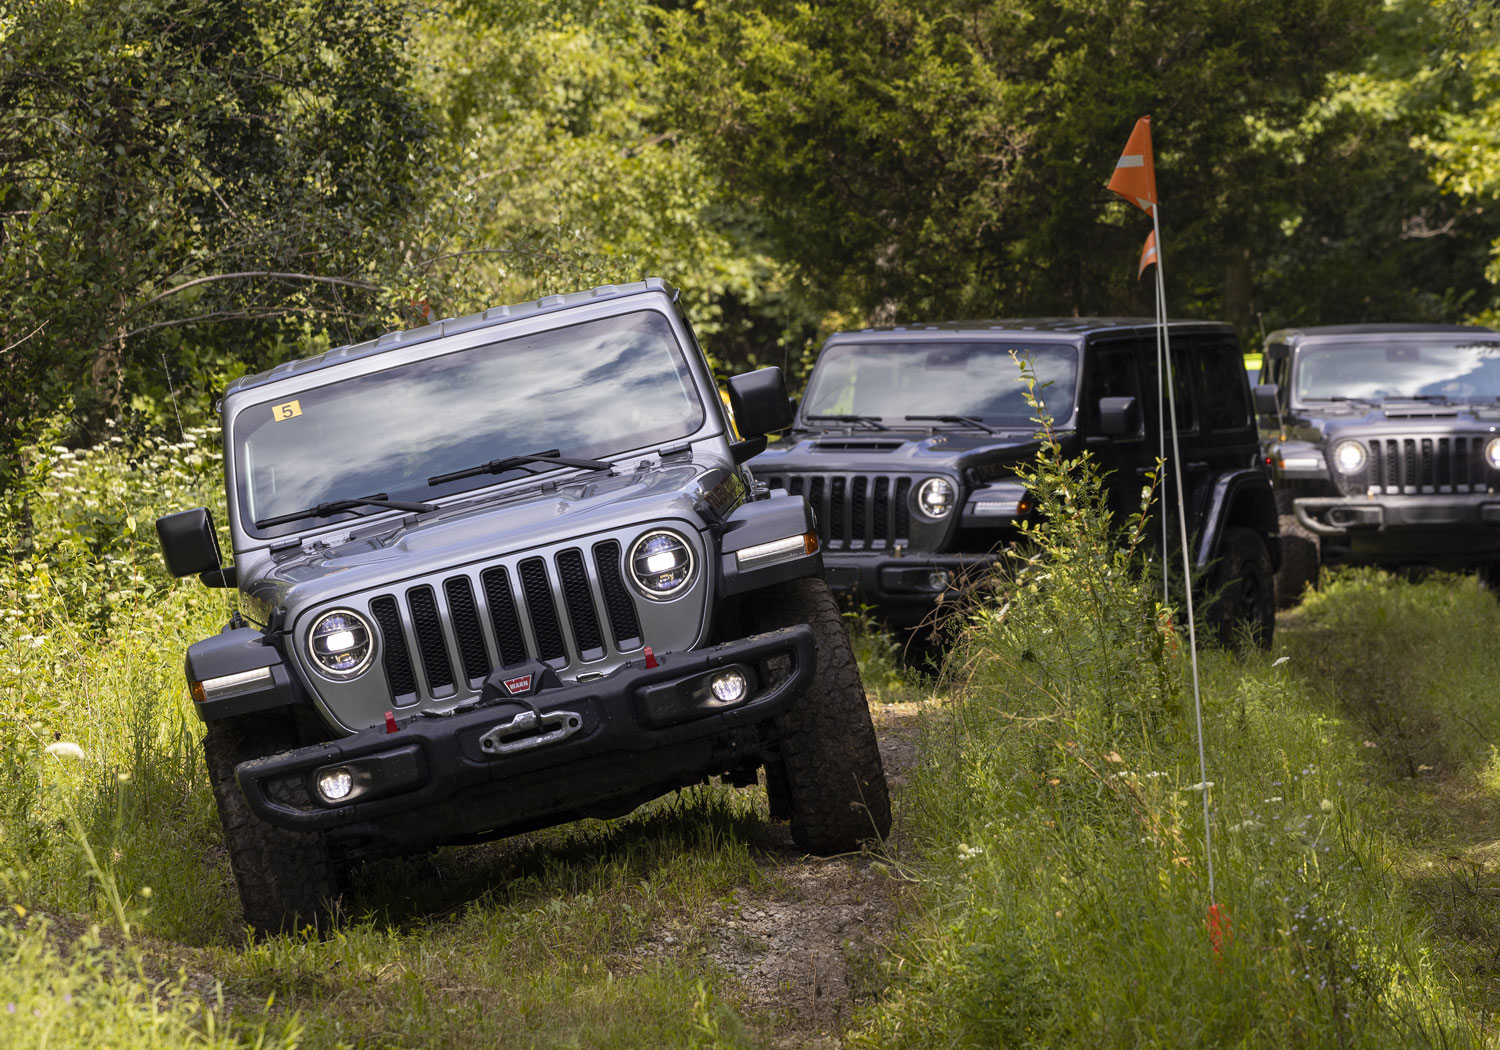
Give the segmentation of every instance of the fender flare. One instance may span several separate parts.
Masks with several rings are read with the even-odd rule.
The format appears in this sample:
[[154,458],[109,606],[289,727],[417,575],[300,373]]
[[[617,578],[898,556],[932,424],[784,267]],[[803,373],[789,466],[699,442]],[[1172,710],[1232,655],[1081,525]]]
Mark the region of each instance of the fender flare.
[[1270,479],[1261,470],[1246,468],[1227,472],[1218,476],[1207,494],[1207,505],[1201,519],[1202,523],[1195,560],[1196,569],[1203,569],[1219,555],[1223,533],[1229,526],[1242,525],[1253,529],[1266,538],[1274,569],[1279,568],[1280,554],[1277,542],[1277,513]]

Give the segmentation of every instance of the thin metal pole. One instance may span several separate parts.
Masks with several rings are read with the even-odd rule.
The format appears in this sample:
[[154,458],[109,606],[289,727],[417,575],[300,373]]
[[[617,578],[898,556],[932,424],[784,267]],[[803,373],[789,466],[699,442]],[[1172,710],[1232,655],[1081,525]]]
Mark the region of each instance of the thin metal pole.
[[1182,474],[1175,395],[1175,385],[1172,372],[1169,334],[1166,323],[1162,241],[1160,233],[1158,206],[1153,204],[1152,214],[1157,250],[1156,260],[1160,343],[1165,350],[1167,393],[1171,427],[1173,467],[1176,473],[1176,498],[1183,565],[1184,588],[1189,635],[1197,740],[1203,801],[1205,847],[1210,905],[1216,904],[1209,796],[1204,740],[1191,567],[1191,556],[1186,524],[1184,495],[1185,479]]

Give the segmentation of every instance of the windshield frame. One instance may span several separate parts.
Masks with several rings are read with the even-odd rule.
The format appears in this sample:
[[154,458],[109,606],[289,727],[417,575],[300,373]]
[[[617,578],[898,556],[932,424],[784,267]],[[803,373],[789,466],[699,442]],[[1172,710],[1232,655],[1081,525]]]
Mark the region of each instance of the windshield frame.
[[[306,396],[347,381],[389,372],[417,363],[607,319],[651,311],[665,319],[687,392],[698,401],[698,422],[667,442],[654,440],[602,452],[596,458],[625,462],[669,444],[691,444],[728,434],[726,416],[701,352],[678,308],[658,295],[618,299],[479,327],[472,330],[365,355],[278,383],[258,384],[230,395],[222,407],[227,499],[233,549],[239,552],[406,515],[411,511],[374,508],[346,511],[324,518],[310,517],[283,525],[259,528],[247,517],[245,448],[234,439],[242,414]],[[549,482],[564,484],[592,475],[587,469],[566,467],[519,470],[501,475],[476,475],[450,488],[414,498],[444,506],[472,503],[507,492],[517,492]],[[577,454],[575,449],[562,449],[563,455]]]
[[1439,394],[1393,394],[1382,396],[1363,397],[1356,394],[1305,395],[1301,391],[1303,372],[1314,354],[1338,355],[1363,349],[1376,349],[1397,345],[1419,347],[1458,347],[1486,343],[1496,347],[1496,357],[1500,360],[1500,333],[1436,333],[1430,334],[1402,332],[1388,335],[1375,334],[1354,338],[1306,340],[1295,347],[1287,380],[1289,404],[1317,409],[1338,405],[1364,405],[1377,406],[1389,401],[1414,401],[1442,405],[1500,405],[1500,389],[1492,396],[1450,396]]
[[[878,350],[893,347],[935,347],[961,345],[990,344],[1009,349],[1043,349],[1070,352],[1073,356],[1073,377],[1066,417],[1053,417],[1052,426],[1059,430],[1073,429],[1076,424],[1083,373],[1083,347],[1078,339],[1051,337],[1043,333],[1014,331],[994,332],[955,332],[935,338],[904,332],[884,334],[873,337],[864,332],[855,337],[828,341],[820,353],[807,386],[797,405],[797,425],[804,429],[820,429],[850,425],[828,422],[809,424],[808,417],[828,414],[822,411],[808,412],[809,398],[826,358],[847,348],[854,353],[867,349]],[[959,424],[904,419],[907,414],[940,414],[972,416],[1001,432],[1036,432],[1037,424],[1031,420],[1016,421],[996,416],[985,416],[951,407],[941,411],[921,412],[917,406],[906,409],[899,415],[875,417],[890,431],[922,432],[963,426]],[[854,414],[870,415],[855,408]]]

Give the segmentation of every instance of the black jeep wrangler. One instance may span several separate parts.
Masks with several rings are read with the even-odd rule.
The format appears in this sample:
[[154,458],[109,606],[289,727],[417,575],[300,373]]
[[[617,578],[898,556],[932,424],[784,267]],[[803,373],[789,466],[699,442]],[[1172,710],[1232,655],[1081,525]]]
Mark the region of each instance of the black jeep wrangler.
[[[1090,450],[1105,471],[1111,507],[1120,520],[1138,508],[1141,489],[1159,454],[1157,331],[1153,321],[1136,319],[1046,319],[990,321],[876,328],[835,334],[824,345],[797,410],[793,432],[750,463],[757,477],[810,501],[815,512],[828,583],[835,592],[870,605],[895,626],[909,627],[929,618],[938,597],[954,598],[975,575],[997,561],[1034,506],[1013,468],[1038,450],[1036,411],[1027,401],[1016,358],[1028,361],[1067,455]],[[1189,531],[1198,569],[1209,567],[1207,593],[1219,595],[1210,614],[1226,642],[1246,623],[1261,645],[1269,645],[1274,626],[1275,506],[1269,479],[1257,462],[1258,446],[1250,389],[1235,333],[1224,324],[1175,320],[1170,326]],[[1161,502],[1175,510],[1175,496]]]
[[891,811],[875,735],[838,607],[822,581],[820,547],[806,499],[757,486],[743,464],[791,417],[779,369],[763,369],[728,381],[738,438],[672,288],[653,280],[536,301],[384,336],[236,381],[222,400],[231,565],[223,565],[214,522],[204,508],[166,515],[156,523],[169,572],[238,590],[239,610],[223,632],[190,647],[185,669],[246,920],[265,931],[323,921],[352,861],[476,841],[582,818],[618,816],[663,793],[716,776],[743,787],[763,768],[772,816],[790,818],[793,841],[812,852],[845,852],[888,832]]
[[1477,568],[1492,576],[1500,558],[1500,406],[1500,332],[1477,326],[1364,324],[1278,330],[1266,338],[1260,378],[1272,410],[1261,417],[1267,460],[1273,472],[1284,554],[1280,579],[1282,600],[1293,601],[1316,576],[1320,562],[1426,566],[1456,571]]

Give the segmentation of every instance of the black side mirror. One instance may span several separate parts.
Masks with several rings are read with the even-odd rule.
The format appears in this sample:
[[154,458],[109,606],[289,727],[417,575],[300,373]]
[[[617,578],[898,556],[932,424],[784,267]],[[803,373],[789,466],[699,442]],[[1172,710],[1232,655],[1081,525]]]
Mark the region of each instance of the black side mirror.
[[731,377],[728,382],[729,397],[737,428],[742,438],[751,439],[784,429],[791,425],[793,414],[790,401],[780,368],[774,366]]
[[157,519],[156,526],[166,568],[171,575],[178,578],[194,575],[212,574],[213,579],[203,581],[212,585],[226,585],[227,572],[222,565],[222,557],[211,513],[204,507],[165,515]]
[[1100,432],[1105,436],[1115,438],[1133,437],[1139,435],[1141,422],[1139,401],[1133,395],[1122,397],[1104,397],[1099,400],[1098,408]]
[[1258,415],[1276,415],[1278,408],[1279,388],[1276,383],[1254,385],[1253,389],[1255,409]]

